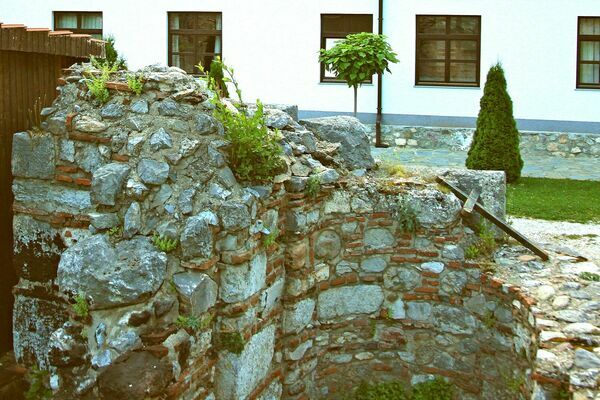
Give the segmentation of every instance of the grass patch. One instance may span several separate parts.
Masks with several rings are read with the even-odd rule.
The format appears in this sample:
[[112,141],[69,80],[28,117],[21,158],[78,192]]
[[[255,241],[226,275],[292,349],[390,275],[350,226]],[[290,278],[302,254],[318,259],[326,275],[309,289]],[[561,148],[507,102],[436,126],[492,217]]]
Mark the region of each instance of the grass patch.
[[514,216],[541,219],[555,221],[566,221],[583,223],[594,222],[600,222],[600,202],[596,199],[600,199],[600,182],[590,181],[580,181],[564,179],[529,178],[521,178],[516,183],[508,185],[507,196],[507,213]]

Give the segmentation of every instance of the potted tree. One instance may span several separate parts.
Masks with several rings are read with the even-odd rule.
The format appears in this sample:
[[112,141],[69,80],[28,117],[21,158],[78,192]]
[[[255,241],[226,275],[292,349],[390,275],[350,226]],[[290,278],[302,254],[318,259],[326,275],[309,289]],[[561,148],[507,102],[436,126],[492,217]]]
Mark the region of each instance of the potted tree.
[[387,42],[385,36],[366,32],[354,34],[348,35],[347,38],[339,42],[332,48],[328,50],[322,49],[320,51],[319,61],[323,63],[328,70],[336,74],[339,79],[346,81],[347,84],[354,89],[354,115],[356,118],[357,112],[357,97],[358,87],[360,86],[375,74],[382,74],[386,71],[390,73],[389,64],[398,62],[397,55]]

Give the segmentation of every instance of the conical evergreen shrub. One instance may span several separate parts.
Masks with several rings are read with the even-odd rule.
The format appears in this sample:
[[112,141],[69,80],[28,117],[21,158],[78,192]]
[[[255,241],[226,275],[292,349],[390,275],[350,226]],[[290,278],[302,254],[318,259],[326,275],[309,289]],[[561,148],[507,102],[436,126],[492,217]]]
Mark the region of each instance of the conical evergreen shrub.
[[495,64],[488,73],[483,96],[480,102],[480,110],[473,139],[466,162],[467,168],[485,170],[501,170],[505,171],[508,182],[514,182],[520,177],[523,164],[519,149],[520,134],[516,126],[516,122],[513,116],[513,106],[512,101],[507,91],[507,84],[501,64]]

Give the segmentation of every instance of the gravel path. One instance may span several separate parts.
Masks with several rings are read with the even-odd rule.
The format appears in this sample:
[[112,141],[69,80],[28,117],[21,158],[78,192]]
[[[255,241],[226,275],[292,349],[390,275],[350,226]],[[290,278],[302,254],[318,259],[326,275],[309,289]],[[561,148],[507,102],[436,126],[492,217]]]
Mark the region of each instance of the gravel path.
[[[544,262],[516,242],[501,246],[494,256],[497,266],[494,274],[509,283],[519,286],[528,295],[536,300],[533,310],[540,333],[540,346],[537,353],[536,374],[550,379],[541,382],[564,382],[576,400],[600,400],[600,283],[582,279],[581,272],[600,274],[600,225],[556,222],[518,218],[509,218],[513,227],[548,251],[551,260]],[[551,384],[537,387],[533,399],[547,400],[559,398],[558,386]],[[577,253],[589,260],[577,258]]]

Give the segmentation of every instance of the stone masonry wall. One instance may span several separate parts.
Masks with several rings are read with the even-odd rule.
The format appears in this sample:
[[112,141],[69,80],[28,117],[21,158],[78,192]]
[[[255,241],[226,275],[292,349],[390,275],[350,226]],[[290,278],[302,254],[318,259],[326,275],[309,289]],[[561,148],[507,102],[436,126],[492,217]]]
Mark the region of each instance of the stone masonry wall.
[[[56,102],[42,113],[45,119],[39,131],[15,133],[13,146],[15,262],[21,279],[15,288],[14,339],[17,361],[50,371],[50,383],[57,399],[296,399],[345,398],[359,380],[403,379],[409,384],[440,374],[457,385],[461,398],[528,398],[537,338],[529,300],[516,289],[488,277],[477,264],[465,262],[462,248],[472,240],[471,231],[461,225],[459,200],[427,183],[382,184],[367,171],[373,167],[364,130],[356,120],[341,118],[299,126],[281,107],[266,110],[267,125],[281,130],[285,167],[272,183],[250,186],[239,183],[228,165],[222,125],[212,115],[211,94],[201,83],[177,68],[149,67],[139,72],[145,81],[143,94],[134,96],[125,83],[126,71],[111,76],[109,102],[101,105],[91,98],[84,82],[98,72],[86,64],[68,70]],[[318,177],[321,187],[315,198],[304,192],[310,177]],[[156,238],[175,240],[178,246],[169,253],[160,249]],[[407,234],[401,221],[417,220],[420,229]]]
[[[450,128],[401,126],[391,125],[382,125],[382,138],[385,143],[401,148],[448,149],[465,151],[469,149],[474,131],[474,128]],[[560,132],[545,132],[521,131],[520,146],[521,152],[536,155],[548,155],[560,157],[597,157],[600,153],[600,136],[596,134]],[[374,125],[369,125],[369,135],[374,141],[375,129]]]

